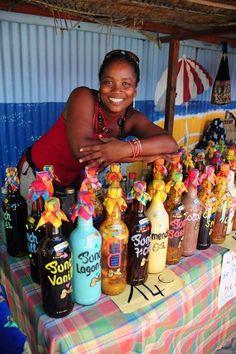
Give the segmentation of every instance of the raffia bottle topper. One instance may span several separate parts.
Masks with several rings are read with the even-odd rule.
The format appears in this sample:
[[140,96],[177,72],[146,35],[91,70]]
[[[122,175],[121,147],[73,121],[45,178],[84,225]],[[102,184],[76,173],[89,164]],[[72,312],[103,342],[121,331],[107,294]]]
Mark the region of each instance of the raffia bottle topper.
[[79,191],[76,203],[73,208],[72,219],[73,222],[77,217],[77,226],[70,235],[70,244],[72,252],[73,268],[72,284],[73,290],[73,298],[76,303],[83,305],[89,305],[95,303],[101,297],[101,236],[98,230],[93,225],[93,218],[94,210],[93,197],[91,193],[87,191]]
[[60,208],[60,199],[52,197],[45,200],[45,209],[38,223],[36,230],[41,226],[47,223],[52,224],[52,232],[44,239],[39,248],[40,272],[40,281],[42,297],[42,302],[44,310],[48,316],[57,318],[66,316],[73,310],[72,291],[72,286],[71,282],[72,278],[72,261],[71,250],[68,242],[61,232],[61,228],[62,220],[67,220],[66,216]]

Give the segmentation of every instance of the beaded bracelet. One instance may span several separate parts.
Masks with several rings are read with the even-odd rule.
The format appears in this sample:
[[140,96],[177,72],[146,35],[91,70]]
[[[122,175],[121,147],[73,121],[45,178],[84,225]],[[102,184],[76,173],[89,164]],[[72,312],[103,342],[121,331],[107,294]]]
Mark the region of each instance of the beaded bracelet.
[[131,147],[132,153],[132,157],[134,158],[140,155],[141,155],[142,149],[141,141],[137,138],[134,139],[129,141],[128,142]]

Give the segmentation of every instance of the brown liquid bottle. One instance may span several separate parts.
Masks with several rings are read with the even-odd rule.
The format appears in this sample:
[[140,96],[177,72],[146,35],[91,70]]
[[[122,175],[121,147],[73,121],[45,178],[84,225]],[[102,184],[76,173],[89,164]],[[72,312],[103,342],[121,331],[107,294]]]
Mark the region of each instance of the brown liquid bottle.
[[185,181],[188,191],[183,196],[182,201],[185,207],[186,211],[186,221],[184,233],[183,245],[183,249],[182,256],[189,256],[193,255],[196,250],[199,231],[200,222],[202,211],[202,207],[197,195],[197,191],[199,172],[197,169],[190,169],[188,173],[188,177]]
[[131,209],[131,213],[128,225],[129,232],[128,253],[127,279],[127,283],[131,285],[139,285],[145,283],[147,279],[148,275],[148,260],[150,245],[151,224],[149,220],[145,215],[147,201],[151,198],[149,196],[146,192],[146,183],[143,181],[136,181],[132,190],[131,189],[131,194],[134,199]]
[[174,172],[172,177],[172,181],[168,182],[168,185],[170,185],[170,190],[169,195],[164,205],[167,212],[169,216],[169,221],[168,242],[166,263],[171,265],[172,264],[176,264],[180,261],[182,254],[183,241],[184,235],[184,231],[186,219],[186,213],[185,208],[181,200],[183,191],[187,192],[187,189],[182,181],[183,177],[182,173],[178,172]]

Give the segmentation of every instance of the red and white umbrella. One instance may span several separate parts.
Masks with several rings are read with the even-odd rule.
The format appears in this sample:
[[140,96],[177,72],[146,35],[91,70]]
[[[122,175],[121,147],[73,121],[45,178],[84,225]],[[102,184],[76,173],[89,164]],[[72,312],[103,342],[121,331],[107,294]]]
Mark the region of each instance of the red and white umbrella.
[[[187,102],[191,99],[195,98],[199,94],[203,93],[204,91],[209,89],[212,84],[212,79],[204,67],[196,61],[192,59],[188,58],[187,59],[185,55],[178,60],[178,70],[176,86],[176,95],[175,104],[180,105]],[[163,73],[160,79],[157,84],[155,94],[154,100],[155,104],[159,109],[163,110],[165,109],[166,95],[167,80],[168,70],[166,69]]]

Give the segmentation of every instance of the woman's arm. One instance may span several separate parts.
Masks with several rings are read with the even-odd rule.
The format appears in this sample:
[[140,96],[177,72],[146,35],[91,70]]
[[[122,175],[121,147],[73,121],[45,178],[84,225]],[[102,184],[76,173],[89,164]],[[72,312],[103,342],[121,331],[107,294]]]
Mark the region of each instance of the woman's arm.
[[88,154],[81,159],[81,162],[93,160],[93,164],[98,164],[102,167],[109,165],[112,162],[128,162],[143,161],[150,162],[154,161],[161,156],[171,154],[176,154],[178,146],[174,139],[164,130],[151,122],[144,114],[135,111],[125,124],[125,131],[126,135],[131,135],[139,138],[142,146],[142,151],[140,155],[134,158],[130,143],[113,138],[100,139],[103,143],[102,145],[98,144],[89,147],[87,146],[83,147],[81,151]]
[[[82,146],[89,146],[95,143],[93,138],[94,130],[94,119],[96,96],[96,91],[90,89],[86,87],[79,87],[72,91],[70,95],[65,108],[64,115],[66,119],[67,135],[68,143],[71,151],[75,158],[80,159],[84,154],[80,150]],[[96,144],[102,143],[96,141]]]

